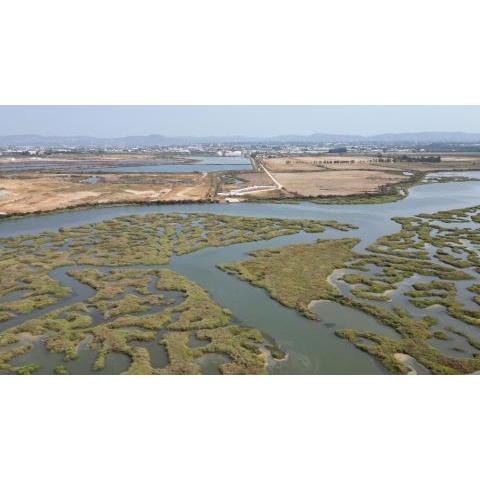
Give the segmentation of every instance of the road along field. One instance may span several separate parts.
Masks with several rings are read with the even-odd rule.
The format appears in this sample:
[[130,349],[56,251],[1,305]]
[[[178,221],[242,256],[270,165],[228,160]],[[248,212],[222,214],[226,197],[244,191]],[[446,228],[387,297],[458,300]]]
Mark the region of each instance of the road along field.
[[[480,157],[474,156],[457,157],[429,154],[423,156],[421,161],[416,157],[411,161],[363,155],[343,155],[295,156],[257,159],[258,168],[265,169],[262,174],[258,173],[242,179],[241,195],[250,199],[273,200],[298,198],[306,198],[318,203],[380,203],[396,201],[406,195],[409,187],[423,181],[425,174],[444,171],[480,170]],[[259,180],[252,176],[259,175],[262,181],[269,180],[271,185],[276,185],[277,189],[257,189],[252,187],[259,185]],[[222,192],[226,190],[222,181]]]
[[31,213],[49,211],[57,209],[85,205],[113,203],[206,201],[212,198],[215,192],[215,177],[207,173],[163,174],[102,174],[96,175],[80,174],[76,175],[27,173],[29,174],[4,175],[0,177],[0,210],[1,214]]
[[[284,200],[306,199],[319,203],[380,203],[397,201],[407,194],[408,188],[422,181],[426,173],[440,171],[480,170],[480,163],[459,161],[437,162],[354,163],[338,164],[326,167],[314,164],[307,170],[286,169],[286,158],[281,158],[283,167],[279,167],[272,159],[263,160],[259,165],[261,172],[226,171],[222,172],[156,173],[59,173],[36,171],[13,172],[0,174],[0,215],[7,215],[44,212],[58,209],[98,205],[127,203],[224,202],[235,202],[247,200]],[[315,157],[301,157],[307,161]],[[453,181],[451,177],[443,181]]]

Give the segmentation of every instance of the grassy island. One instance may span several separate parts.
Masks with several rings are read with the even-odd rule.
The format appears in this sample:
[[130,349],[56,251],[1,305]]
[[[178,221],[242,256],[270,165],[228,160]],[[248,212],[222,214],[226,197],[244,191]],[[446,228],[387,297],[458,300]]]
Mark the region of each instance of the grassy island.
[[[99,223],[61,229],[60,231],[0,239],[0,328],[0,372],[28,374],[39,371],[41,365],[28,360],[34,352],[43,352],[44,358],[50,354],[57,360],[50,373],[66,374],[85,356],[91,357],[90,370],[101,371],[108,367],[112,355],[117,354],[128,360],[124,373],[137,374],[201,374],[201,360],[216,355],[224,360],[217,366],[221,373],[265,373],[267,353],[274,350],[279,358],[280,353],[266,341],[258,330],[233,324],[231,313],[214,302],[206,291],[190,280],[170,270],[158,267],[168,264],[173,255],[183,255],[208,247],[215,247],[267,239],[302,232],[320,233],[327,227],[348,231],[353,226],[330,221],[294,220],[222,216],[206,214],[152,214],[116,218]],[[73,287],[54,274],[59,271],[92,292],[78,301]],[[152,362],[151,355],[164,351],[165,362]]]
[[251,253],[252,260],[219,266],[224,271],[236,274],[242,279],[267,290],[271,297],[288,307],[297,309],[304,315],[312,319],[317,318],[308,308],[309,302],[320,299],[335,300],[340,296],[338,290],[328,281],[328,277],[334,270],[343,266],[345,262],[356,257],[352,249],[359,241],[355,239],[342,239],[340,240],[320,240],[314,244],[300,245],[292,245],[277,249],[261,250]]
[[[320,299],[331,300],[364,312],[396,331],[401,338],[395,339],[371,332],[356,331],[354,327],[336,331],[337,335],[351,342],[357,347],[376,357],[393,373],[408,373],[412,370],[402,359],[411,357],[433,373],[441,374],[470,373],[480,370],[480,308],[469,307],[463,299],[466,292],[471,292],[470,301],[480,305],[480,259],[478,249],[480,242],[480,206],[412,217],[394,219],[401,227],[399,232],[380,238],[360,254],[351,251],[358,241],[351,239],[320,241],[311,245],[293,245],[278,249],[253,252],[250,260],[219,267],[267,290],[274,299],[312,319],[317,318],[308,307],[310,301]],[[449,343],[453,335],[464,338],[473,349],[475,353],[453,356],[431,344],[433,340]],[[468,334],[461,328],[446,327],[442,329],[436,317],[428,312],[429,307],[443,308],[448,321],[466,324],[477,331]],[[423,316],[413,315],[411,309],[390,303],[391,298],[398,290],[405,301],[417,309],[426,309]],[[335,269],[343,269],[344,273],[340,278],[349,289],[350,294],[342,293],[328,279]],[[452,348],[458,354],[462,349]],[[411,282],[416,278],[426,280]]]

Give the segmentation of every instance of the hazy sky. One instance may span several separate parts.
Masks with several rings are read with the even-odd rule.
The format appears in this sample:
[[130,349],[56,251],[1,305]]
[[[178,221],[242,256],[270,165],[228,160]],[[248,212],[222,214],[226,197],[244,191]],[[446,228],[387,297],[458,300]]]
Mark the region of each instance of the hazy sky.
[[25,134],[56,135],[87,135],[106,137],[133,135],[162,134],[170,136],[185,135],[201,136],[212,135],[230,135],[269,136],[287,134],[333,133],[358,134],[396,133],[426,131],[449,131],[480,132],[480,106],[283,106],[0,106],[0,135]]

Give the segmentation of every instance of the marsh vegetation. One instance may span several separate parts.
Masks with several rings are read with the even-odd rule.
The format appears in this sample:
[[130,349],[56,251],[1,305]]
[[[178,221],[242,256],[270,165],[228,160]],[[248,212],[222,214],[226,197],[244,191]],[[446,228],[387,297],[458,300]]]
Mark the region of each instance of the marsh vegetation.
[[[479,370],[480,276],[478,258],[478,235],[479,207],[464,208],[425,214],[417,207],[406,216],[394,218],[397,231],[385,215],[393,210],[401,215],[413,198],[385,209],[370,207],[383,215],[370,224],[369,207],[358,206],[353,214],[343,215],[343,208],[298,205],[274,207],[244,205],[227,207],[239,215],[252,211],[258,218],[187,212],[108,217],[109,208],[71,215],[82,226],[66,226],[57,231],[0,239],[1,294],[0,299],[0,351],[3,373],[212,373],[315,372],[393,372],[472,373]],[[291,217],[311,216],[342,219],[346,223],[269,218],[284,213]],[[327,300],[328,309],[314,308],[312,300]],[[262,291],[240,283],[236,276],[267,291],[271,299]],[[326,328],[301,318],[297,311],[312,321],[321,317]],[[423,189],[448,189],[448,185],[429,185]],[[357,233],[348,233],[358,218],[360,229]],[[214,205],[210,210],[228,213],[226,207]],[[236,275],[228,276],[214,267],[222,262],[222,269]],[[312,243],[328,228],[327,239]],[[97,223],[85,223],[103,215],[108,219]],[[348,310],[348,318],[334,318]],[[253,298],[256,304],[239,307]],[[18,222],[19,226],[30,222],[25,218]],[[16,228],[14,219],[5,223]],[[297,329],[290,323],[303,322]],[[473,181],[465,189],[474,190]],[[237,302],[232,289],[241,297]]]
[[[201,249],[269,239],[301,232],[319,233],[328,227],[346,231],[353,226],[332,221],[297,220],[282,220],[270,218],[233,217],[204,214],[151,214],[153,215],[121,217],[95,224],[64,228],[59,231],[5,238],[0,241],[0,319],[3,329],[0,335],[0,372],[30,374],[41,370],[42,365],[29,361],[33,351],[43,348],[57,360],[50,373],[67,374],[83,354],[92,358],[90,367],[94,371],[103,371],[113,354],[129,359],[124,373],[137,374],[201,374],[202,357],[216,355],[225,359],[218,367],[221,373],[232,374],[251,373],[266,373],[267,357],[282,358],[282,352],[267,342],[260,331],[234,323],[230,312],[213,301],[208,292],[184,276],[160,266],[168,264],[172,256],[190,253]],[[63,272],[87,292],[82,298],[69,286],[60,281],[59,272]],[[164,365],[154,365],[151,358],[157,348],[164,348],[169,361]]]
[[[362,350],[379,359],[388,370],[395,373],[410,373],[412,369],[403,360],[408,356],[432,372],[437,374],[472,373],[480,369],[480,309],[474,306],[480,304],[480,260],[478,248],[480,244],[480,207],[474,207],[393,219],[401,226],[400,231],[380,238],[368,247],[364,253],[354,252],[357,239],[346,239],[322,241],[309,245],[293,245],[278,249],[253,252],[250,260],[221,266],[221,268],[267,290],[271,296],[286,306],[294,308],[307,317],[315,320],[316,316],[308,307],[312,300],[328,300],[357,309],[375,318],[378,322],[395,330],[399,337],[394,338],[374,332],[345,329],[336,330],[337,335],[349,341]],[[471,348],[470,352],[449,343],[461,336]],[[336,283],[332,282],[331,275],[336,270],[342,273]],[[459,327],[463,324],[469,332]],[[439,348],[439,342],[446,346]]]

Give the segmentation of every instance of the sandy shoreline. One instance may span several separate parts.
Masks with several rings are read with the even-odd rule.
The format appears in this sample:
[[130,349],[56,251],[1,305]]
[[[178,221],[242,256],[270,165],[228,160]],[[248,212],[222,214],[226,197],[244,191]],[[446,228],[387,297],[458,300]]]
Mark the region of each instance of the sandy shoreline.
[[412,366],[411,362],[416,360],[414,358],[407,354],[401,353],[395,353],[393,356],[398,362],[409,369],[409,371],[406,375],[417,375],[418,373],[416,369]]

